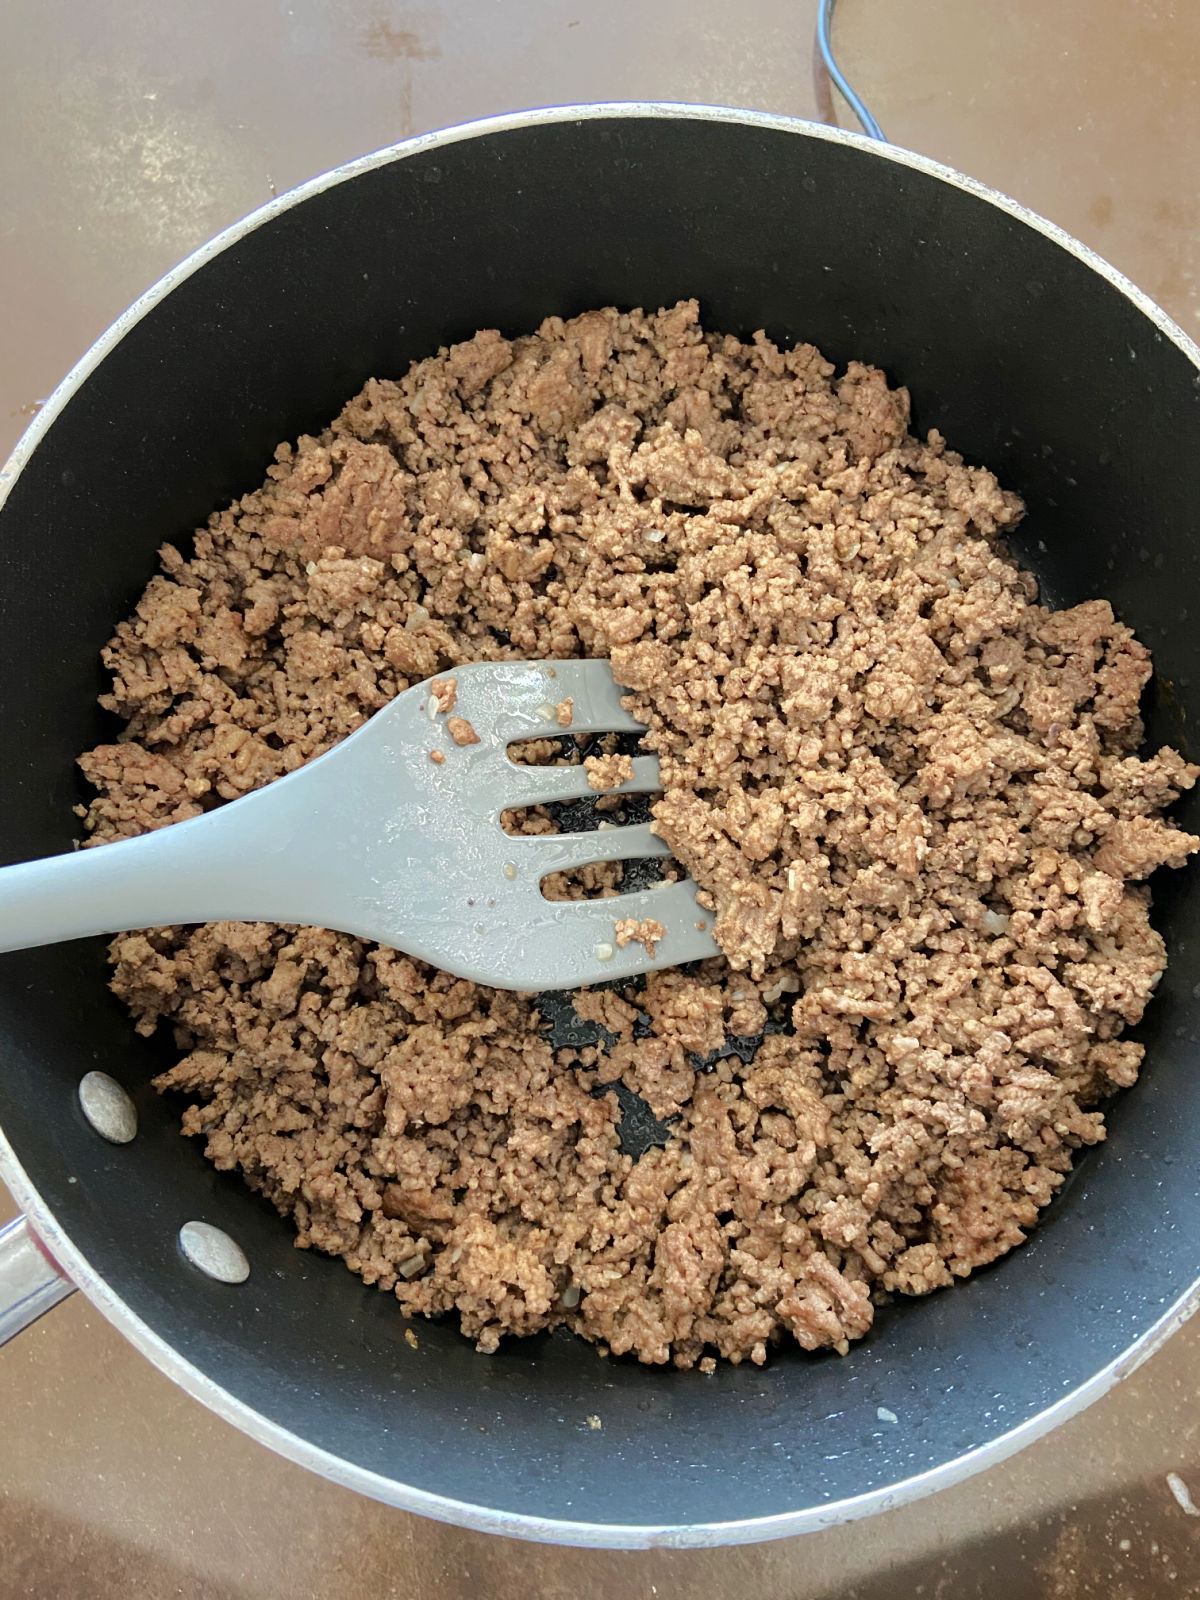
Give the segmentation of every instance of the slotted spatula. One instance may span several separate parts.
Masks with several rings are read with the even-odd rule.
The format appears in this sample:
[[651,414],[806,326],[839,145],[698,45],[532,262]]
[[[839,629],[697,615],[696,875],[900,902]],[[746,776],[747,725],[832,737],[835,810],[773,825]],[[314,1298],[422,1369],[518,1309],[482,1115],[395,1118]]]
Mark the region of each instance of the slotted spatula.
[[[604,899],[551,903],[539,888],[546,875],[596,862],[667,856],[669,848],[643,824],[579,833],[511,837],[500,825],[502,810],[591,796],[583,766],[519,766],[506,753],[510,742],[563,734],[553,708],[567,698],[573,701],[570,733],[643,731],[625,710],[606,661],[572,661],[467,665],[454,669],[458,699],[448,715],[468,721],[480,742],[458,746],[426,682],[399,695],[335,748],[289,775],[206,814],[139,837],[0,869],[0,951],[24,948],[100,933],[226,920],[322,926],[387,944],[452,973],[500,988],[528,991],[578,987],[719,954],[709,930],[713,917],[698,906],[689,880]],[[658,920],[666,930],[653,959],[638,941],[618,946],[614,923],[625,918]],[[637,756],[632,778],[611,793],[651,793],[660,786],[656,757]]]

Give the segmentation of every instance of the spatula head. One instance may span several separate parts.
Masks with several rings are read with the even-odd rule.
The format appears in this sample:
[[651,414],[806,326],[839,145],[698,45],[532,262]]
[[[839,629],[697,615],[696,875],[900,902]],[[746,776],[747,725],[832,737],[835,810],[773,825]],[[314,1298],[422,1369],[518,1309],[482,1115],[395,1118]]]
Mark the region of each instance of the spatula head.
[[[325,908],[327,924],[403,950],[453,973],[490,986],[525,991],[579,987],[720,954],[710,932],[712,915],[697,905],[694,884],[686,878],[599,900],[549,901],[540,887],[545,876],[598,862],[670,856],[668,847],[643,824],[580,832],[512,836],[502,829],[501,814],[508,809],[597,798],[583,766],[518,765],[508,754],[513,742],[564,735],[569,700],[569,734],[643,731],[621,704],[622,693],[605,661],[468,664],[442,678],[454,680],[453,694],[422,683],[401,694],[340,746],[282,784],[321,779],[339,811],[351,811],[353,840],[344,854],[343,870],[326,888],[339,904]],[[610,792],[618,795],[653,793],[660,784],[656,757],[635,756],[632,776]],[[665,930],[652,955],[642,942],[620,943],[619,923],[653,921]]]

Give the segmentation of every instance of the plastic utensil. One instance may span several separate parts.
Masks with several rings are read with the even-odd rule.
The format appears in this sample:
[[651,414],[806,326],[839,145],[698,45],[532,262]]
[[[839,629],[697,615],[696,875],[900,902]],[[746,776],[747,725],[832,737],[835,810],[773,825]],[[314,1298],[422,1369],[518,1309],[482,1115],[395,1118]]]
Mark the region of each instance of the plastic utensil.
[[[457,703],[444,715],[424,682],[399,695],[335,748],[291,774],[210,812],[139,837],[0,869],[0,951],[24,948],[100,933],[224,920],[323,926],[392,946],[457,975],[500,988],[529,991],[578,987],[719,954],[689,879],[611,898],[549,902],[539,888],[545,875],[595,862],[669,856],[669,848],[643,824],[579,833],[516,837],[503,832],[499,816],[506,809],[591,796],[583,766],[519,766],[506,752],[513,741],[563,734],[554,706],[572,699],[571,733],[636,732],[642,728],[624,709],[607,661],[468,664],[456,669]],[[618,946],[614,924],[621,918],[655,918],[666,930],[653,958],[639,941]],[[612,793],[647,793],[660,786],[656,757],[637,756],[631,778]],[[455,717],[468,722],[479,742],[459,746],[447,725]]]

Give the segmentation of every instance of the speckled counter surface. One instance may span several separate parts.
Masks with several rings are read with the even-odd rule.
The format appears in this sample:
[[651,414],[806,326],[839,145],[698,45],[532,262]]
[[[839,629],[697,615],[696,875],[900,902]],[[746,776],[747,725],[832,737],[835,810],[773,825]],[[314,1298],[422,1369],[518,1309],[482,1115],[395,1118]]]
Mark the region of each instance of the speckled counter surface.
[[[0,1599],[374,1600],[378,1597],[719,1600],[721,1595],[836,1600],[1003,1596],[1008,1600],[1200,1596],[1200,1518],[1187,1511],[1186,1485],[1200,1498],[1200,1320],[1091,1409],[1010,1461],[920,1504],[856,1525],[766,1546],[702,1552],[601,1553],[531,1546],[468,1534],[379,1506],[300,1471],[227,1427],[165,1381],[77,1295],[0,1354]],[[175,0],[10,0],[0,11],[0,458],[12,446],[36,404],[115,315],[177,259],[278,190],[409,133],[538,103],[647,98],[719,102],[828,118],[836,111],[813,72],[813,0],[449,0],[412,6],[391,0],[218,0],[192,7]],[[1195,335],[1200,329],[1200,6],[1189,0],[842,0],[837,34],[843,63],[893,139],[985,179],[1058,221],[1122,268]]]

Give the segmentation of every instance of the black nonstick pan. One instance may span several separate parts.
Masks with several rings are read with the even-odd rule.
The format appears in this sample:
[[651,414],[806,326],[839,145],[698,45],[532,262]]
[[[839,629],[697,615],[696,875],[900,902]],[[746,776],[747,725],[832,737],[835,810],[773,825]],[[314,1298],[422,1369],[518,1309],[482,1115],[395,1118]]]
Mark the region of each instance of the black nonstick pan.
[[[1155,653],[1148,737],[1195,754],[1200,716],[1200,352],[1143,295],[1066,235],[999,196],[924,159],[828,128],[742,112],[641,104],[536,112],[418,139],[347,167],[273,203],[174,271],[108,334],[43,409],[0,481],[0,860],[69,849],[80,792],[74,755],[103,738],[98,650],[154,569],[156,549],[256,482],[277,441],[317,428],[371,375],[400,375],[411,360],[485,326],[513,333],[602,304],[661,306],[697,294],[708,326],[815,343],[833,360],[869,359],[913,391],[916,429],[936,427],[1028,501],[1015,549],[1058,605],[1104,594]],[[332,1261],[293,1249],[290,1227],[177,1133],[177,1110],[148,1087],[170,1046],[138,1039],[107,987],[102,940],[8,955],[0,964],[0,1172],[60,1266],[149,1357],[203,1402],[275,1449],[338,1481],[409,1509],[509,1535],[604,1545],[701,1544],[780,1536],[881,1509],[946,1484],[1016,1448],[1096,1396],[1150,1352],[1194,1306],[1200,1286],[1200,902],[1189,870],[1155,886],[1171,963],[1140,1035],[1149,1048],[1143,1082],[1111,1106],[1109,1143],[1087,1153],[1027,1245],[952,1291],[889,1306],[846,1358],[780,1353],[766,1368],[677,1373],[608,1359],[564,1333],[478,1355],[450,1324],[424,1326],[413,1350],[395,1303]],[[21,1229],[0,1244],[0,1316],[11,1326],[62,1291]],[[76,1088],[91,1069],[111,1074],[134,1098],[138,1135],[124,1146],[101,1140],[81,1113]],[[240,1245],[251,1271],[241,1284],[211,1279],[180,1250],[179,1228],[193,1219],[215,1225]]]

